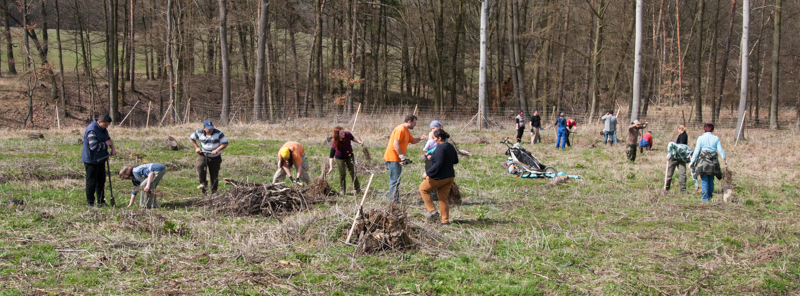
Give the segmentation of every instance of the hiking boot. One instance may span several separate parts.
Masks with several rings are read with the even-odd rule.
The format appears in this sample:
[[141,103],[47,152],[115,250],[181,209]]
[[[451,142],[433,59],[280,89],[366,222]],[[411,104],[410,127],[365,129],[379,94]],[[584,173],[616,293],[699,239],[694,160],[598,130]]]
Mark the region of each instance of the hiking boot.
[[430,222],[435,222],[440,216],[439,212],[435,210],[423,214],[426,219]]
[[201,184],[197,186],[197,189],[201,189],[203,195],[206,195],[207,191],[206,190],[206,186],[203,184]]

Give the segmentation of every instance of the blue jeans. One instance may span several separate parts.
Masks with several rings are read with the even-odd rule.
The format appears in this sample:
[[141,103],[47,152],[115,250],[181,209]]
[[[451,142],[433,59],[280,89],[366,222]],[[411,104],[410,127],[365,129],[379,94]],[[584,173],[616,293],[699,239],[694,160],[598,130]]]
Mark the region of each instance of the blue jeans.
[[711,200],[712,198],[712,194],[714,190],[714,176],[712,175],[701,175],[702,200],[703,202],[707,202]]
[[[557,133],[557,137],[556,148],[564,149],[565,145],[567,141],[568,134],[566,129],[559,129]],[[559,146],[560,144],[560,148]]]
[[399,202],[399,194],[400,196],[399,188],[401,179],[402,167],[400,162],[386,162],[390,175],[389,186],[389,190],[387,198],[392,201]]
[[618,141],[616,137],[616,131],[604,131],[604,143],[610,142],[608,141],[613,139],[614,143],[618,143]]

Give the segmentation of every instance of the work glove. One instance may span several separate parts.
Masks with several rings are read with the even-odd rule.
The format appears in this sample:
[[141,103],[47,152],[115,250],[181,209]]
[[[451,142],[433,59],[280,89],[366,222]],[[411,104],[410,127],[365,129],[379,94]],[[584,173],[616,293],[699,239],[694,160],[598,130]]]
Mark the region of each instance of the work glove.
[[292,183],[296,183],[297,181],[295,178],[290,176],[289,178],[291,182]]

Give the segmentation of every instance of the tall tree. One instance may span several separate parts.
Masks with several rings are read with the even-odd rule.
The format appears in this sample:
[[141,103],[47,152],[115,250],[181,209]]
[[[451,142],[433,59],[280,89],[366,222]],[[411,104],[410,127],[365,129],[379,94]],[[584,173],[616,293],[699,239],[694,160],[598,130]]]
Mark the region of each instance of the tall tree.
[[[480,116],[485,117],[487,113],[486,109],[487,101],[487,47],[488,31],[487,33],[489,9],[488,0],[483,0],[481,3],[481,11],[480,18],[481,16],[480,29],[480,54],[479,87],[479,108]],[[487,126],[486,121],[478,120],[485,126]]]
[[724,91],[725,79],[727,72],[728,59],[730,51],[731,43],[732,39],[735,16],[736,0],[732,0],[730,16],[728,35],[727,39],[726,44],[725,52],[722,58],[721,76],[719,84],[720,84],[717,101],[713,115],[712,123],[716,123],[719,119],[722,102],[723,95]]
[[117,16],[118,0],[105,0],[106,8],[105,10],[106,14],[106,61],[109,98],[109,115],[111,116],[112,122],[118,122],[122,119],[119,113],[118,82],[117,78],[118,72],[117,65],[118,67],[117,26]]
[[63,56],[61,36],[61,16],[60,12],[59,5],[60,0],[54,0],[56,13],[56,35],[58,48],[59,70],[60,88],[59,115],[63,118],[67,115],[66,104],[64,74]]
[[255,82],[253,110],[253,119],[257,121],[261,120],[260,116],[262,107],[261,104],[263,96],[263,87],[264,81],[263,77],[265,70],[266,41],[267,29],[268,8],[269,2],[268,0],[260,0],[260,11],[258,25],[258,34],[257,57],[255,78]]
[[696,66],[694,92],[695,123],[703,124],[702,107],[702,90],[701,86],[702,78],[702,67],[703,61],[702,57],[703,53],[703,29],[704,5],[705,1],[698,1],[696,34],[698,42],[696,50]]
[[771,89],[770,112],[770,129],[776,129],[779,127],[778,118],[779,88],[780,82],[779,78],[780,66],[780,55],[781,33],[781,20],[782,0],[776,0],[774,10],[773,46],[772,55]]
[[220,52],[222,71],[222,109],[220,118],[223,124],[229,124],[229,116],[231,107],[230,76],[230,63],[228,50],[227,29],[227,6],[226,4],[227,0],[219,0],[219,12],[220,20],[219,24]]
[[748,90],[749,62],[749,36],[750,14],[750,0],[743,0],[742,11],[742,27],[741,56],[741,67],[740,69],[741,81],[739,109],[737,120],[737,138],[744,139],[744,131],[745,127],[743,123],[747,106]]
[[6,46],[7,62],[9,70],[8,73],[11,75],[17,75],[17,73],[14,55],[12,38],[10,32],[10,13],[8,7],[7,0],[2,0],[2,4],[4,8],[4,24],[5,28],[4,35],[6,42]]
[[641,79],[642,47],[642,43],[643,35],[642,37],[643,25],[643,13],[642,0],[636,0],[636,21],[635,53],[633,85],[633,101],[630,113],[631,121],[635,121],[639,119],[639,107],[641,99],[640,97],[641,93]]

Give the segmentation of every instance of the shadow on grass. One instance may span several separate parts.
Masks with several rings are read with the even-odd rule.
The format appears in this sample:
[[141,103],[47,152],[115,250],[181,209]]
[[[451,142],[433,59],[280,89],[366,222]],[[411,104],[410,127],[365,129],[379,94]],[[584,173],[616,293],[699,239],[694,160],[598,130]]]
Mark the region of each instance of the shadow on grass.
[[160,204],[160,207],[165,208],[175,208],[173,209],[182,208],[186,208],[195,207],[194,205],[198,200],[199,202],[200,198],[189,198],[191,199],[178,200],[170,201]]
[[485,218],[478,220],[464,220],[456,219],[451,221],[451,223],[456,225],[473,226],[488,226],[503,225],[512,223],[514,221],[503,219],[499,219]]

